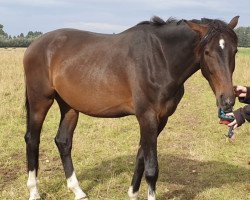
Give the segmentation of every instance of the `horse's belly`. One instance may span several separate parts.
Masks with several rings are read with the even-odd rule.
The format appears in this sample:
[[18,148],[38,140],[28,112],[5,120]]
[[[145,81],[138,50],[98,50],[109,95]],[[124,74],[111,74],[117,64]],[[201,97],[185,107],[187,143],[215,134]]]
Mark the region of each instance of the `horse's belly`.
[[131,95],[130,95],[126,86],[117,84],[112,84],[112,80],[109,85],[104,85],[98,84],[94,81],[81,81],[77,83],[75,82],[68,82],[61,79],[60,82],[56,82],[55,89],[61,98],[68,104],[73,108],[78,111],[91,116],[100,117],[120,117],[128,115],[134,114],[134,110]]
[[132,102],[127,99],[123,99],[119,98],[115,99],[114,98],[110,98],[110,96],[97,96],[93,94],[94,95],[88,96],[83,96],[82,101],[74,101],[76,102],[71,101],[73,108],[74,106],[78,109],[77,110],[83,113],[91,116],[100,117],[120,117],[129,115],[134,114],[134,112]]

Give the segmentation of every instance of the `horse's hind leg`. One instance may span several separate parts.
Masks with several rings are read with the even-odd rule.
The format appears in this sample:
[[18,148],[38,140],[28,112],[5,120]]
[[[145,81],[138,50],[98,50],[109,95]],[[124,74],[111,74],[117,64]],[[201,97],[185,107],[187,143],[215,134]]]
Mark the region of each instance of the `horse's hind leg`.
[[56,96],[56,99],[60,108],[61,113],[61,117],[60,124],[57,135],[55,138],[55,142],[58,148],[64,169],[66,178],[67,178],[67,187],[73,191],[75,195],[75,199],[82,199],[87,200],[86,194],[84,193],[80,187],[74,171],[74,169],[71,156],[72,143],[73,133],[75,128],[77,124],[79,113],[75,110],[73,109],[58,96]]
[[30,191],[30,200],[39,199],[40,197],[38,192],[37,181],[38,168],[39,151],[40,135],[43,122],[47,113],[53,102],[53,98],[48,98],[41,95],[33,94],[31,94],[32,92],[29,94],[26,93],[26,98],[27,120],[27,131],[25,136],[26,148],[27,166],[29,174],[27,185]]

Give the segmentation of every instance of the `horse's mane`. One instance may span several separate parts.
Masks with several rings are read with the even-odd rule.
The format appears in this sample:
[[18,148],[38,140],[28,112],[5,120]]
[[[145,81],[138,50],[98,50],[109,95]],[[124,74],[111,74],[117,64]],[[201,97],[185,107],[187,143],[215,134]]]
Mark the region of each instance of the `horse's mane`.
[[[215,36],[221,33],[226,33],[228,34],[237,42],[238,39],[237,36],[233,30],[229,27],[227,23],[221,20],[217,19],[200,18],[202,19],[200,20],[194,19],[190,21],[192,22],[200,24],[207,25],[208,27],[208,31],[206,35],[202,38],[200,42],[200,46],[203,47]],[[155,16],[151,18],[150,21],[143,21],[137,24],[136,26],[144,25],[161,26],[167,25],[170,24],[176,24],[177,26],[181,24],[186,20],[176,20],[176,19],[171,17],[166,21],[157,16]]]
[[155,16],[151,18],[150,21],[143,21],[137,24],[137,26],[140,25],[144,25],[146,24],[151,25],[160,26],[173,23],[176,23],[177,21],[176,19],[171,17],[166,21],[165,21],[159,17],[157,16]]

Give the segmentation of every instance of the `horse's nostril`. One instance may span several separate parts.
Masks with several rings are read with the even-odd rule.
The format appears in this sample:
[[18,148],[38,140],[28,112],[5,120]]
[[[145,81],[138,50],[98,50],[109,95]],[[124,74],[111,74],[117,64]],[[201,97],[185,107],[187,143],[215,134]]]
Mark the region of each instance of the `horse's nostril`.
[[228,98],[225,100],[225,105],[227,105],[227,106],[232,104],[231,100]]
[[225,98],[223,102],[223,105],[225,106],[223,106],[225,111],[228,112],[232,112],[234,104],[234,99],[229,97],[227,98]]

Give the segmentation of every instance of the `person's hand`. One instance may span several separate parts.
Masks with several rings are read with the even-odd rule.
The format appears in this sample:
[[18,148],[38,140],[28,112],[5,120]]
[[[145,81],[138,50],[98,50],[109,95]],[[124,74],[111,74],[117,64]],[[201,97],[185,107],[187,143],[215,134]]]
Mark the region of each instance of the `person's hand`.
[[236,98],[237,97],[246,97],[247,89],[246,87],[242,86],[234,86],[234,90]]
[[[234,119],[234,121],[233,121],[227,125],[230,127],[233,126],[233,129],[236,129],[238,126],[236,119]],[[234,118],[234,114],[231,112],[232,113],[228,113],[225,115],[229,116],[233,116]]]

